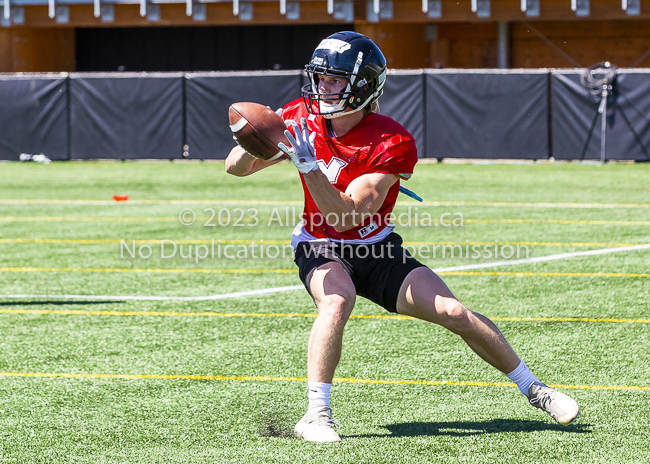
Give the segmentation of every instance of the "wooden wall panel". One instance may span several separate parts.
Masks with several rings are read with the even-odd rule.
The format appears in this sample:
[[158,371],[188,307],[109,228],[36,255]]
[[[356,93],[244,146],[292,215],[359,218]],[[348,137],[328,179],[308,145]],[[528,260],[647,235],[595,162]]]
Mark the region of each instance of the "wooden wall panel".
[[449,40],[443,39],[439,39],[429,43],[429,56],[426,63],[426,67],[439,68],[437,69],[451,67],[450,62],[450,44]]
[[[115,5],[115,23],[105,23],[94,17],[92,5],[70,5],[70,24],[61,25],[48,17],[47,6],[25,6],[25,25],[0,29],[0,71],[74,71],[74,27],[178,26],[225,25],[242,26],[253,25],[331,24],[340,25],[340,29],[354,29],[371,37],[383,50],[391,68],[453,67],[466,68],[497,67],[497,20],[511,20],[510,47],[510,67],[569,67],[575,65],[535,35],[528,25],[533,26],[584,67],[607,59],[619,66],[630,66],[650,48],[650,18],[650,4],[650,0],[641,0],[641,17],[630,17],[620,8],[620,0],[591,0],[592,12],[589,18],[577,18],[571,10],[569,0],[541,0],[541,17],[528,19],[519,9],[520,2],[513,0],[492,0],[492,16],[480,20],[470,9],[469,0],[442,0],[443,18],[434,20],[421,12],[421,0],[394,0],[394,18],[371,24],[365,20],[366,1],[354,0],[355,20],[353,24],[335,20],[326,12],[326,2],[321,1],[300,1],[301,17],[299,21],[289,21],[279,13],[279,2],[254,2],[254,20],[246,23],[232,14],[232,3],[207,3],[207,21],[198,23],[185,14],[185,4],[161,4],[161,21],[152,23],[139,15],[139,4]],[[427,42],[425,38],[426,26],[433,22],[438,26],[438,40]],[[639,66],[650,66],[648,56]]]
[[[529,24],[545,36],[556,46],[584,67],[607,60],[620,67],[629,67],[650,50],[650,21],[635,21],[542,22]],[[461,68],[497,68],[497,24],[493,23],[448,23],[438,24],[438,40],[429,44],[429,60],[425,66]],[[526,23],[519,22],[510,24],[510,67],[515,68],[574,67],[575,63],[564,56],[536,35]],[[650,66],[650,56],[646,56],[637,66]]]
[[[606,40],[600,40],[592,38],[570,38],[560,47],[582,67],[586,67],[604,61],[609,61],[613,64],[620,67],[629,67],[637,61],[650,47],[647,41],[628,38],[621,38]],[[511,66],[515,68],[561,67],[573,67],[577,65],[561,55],[546,44],[538,40],[518,40],[513,42],[511,53]],[[650,55],[636,66],[650,67]]]
[[453,68],[497,68],[497,40],[473,39],[466,40],[456,40],[450,42],[449,57],[449,66]]
[[[99,18],[95,18],[93,12],[93,5],[70,5],[70,22],[65,27],[75,26],[80,27],[118,27],[147,26],[151,27],[176,25],[191,26],[216,25],[281,25],[304,24],[341,24],[342,29],[350,29],[352,25],[341,20],[335,20],[332,15],[327,14],[326,2],[320,1],[300,1],[300,20],[289,20],[279,12],[279,2],[253,2],[253,19],[249,21],[243,21],[237,16],[233,15],[232,3],[227,2],[213,3],[206,4],[206,21],[196,21],[190,16],[186,16],[186,4],[160,4],[160,20],[153,22],[144,17],[140,16],[140,4],[115,4],[115,21],[108,23],[104,22]],[[56,27],[61,26],[48,16],[48,6],[25,6],[25,26],[36,27]]]
[[[628,67],[635,63],[642,55],[650,50],[650,21],[594,21],[582,23],[567,22],[541,23],[532,24],[534,28],[548,38],[553,44],[584,67],[608,60],[619,67]],[[535,35],[526,24],[513,24],[511,28],[511,66],[527,68],[532,67],[573,67],[575,64]],[[650,56],[638,64],[638,66],[650,66]]]
[[[438,42],[442,44],[447,43],[447,64],[441,63],[441,67],[464,68],[484,68],[497,66],[497,23],[460,23],[458,24],[439,24],[438,29]],[[435,59],[432,55],[433,66],[435,66]]]
[[13,72],[39,72],[62,71],[74,71],[75,49],[73,28],[14,28],[12,32],[12,38]]
[[[279,1],[253,1],[253,21],[243,21],[233,14],[232,3],[227,1],[207,4],[207,17],[205,21],[198,22],[187,16],[184,3],[172,4],[161,4],[161,19],[157,22],[151,22],[140,16],[140,4],[115,4],[115,22],[105,23],[94,17],[92,4],[70,4],[70,23],[62,25],[57,23],[55,19],[49,18],[47,5],[25,6],[25,27],[69,27],[73,26],[94,27],[108,27],[172,25],[270,25],[281,24],[285,25],[298,24],[341,24],[343,30],[351,25],[335,18],[327,12],[327,2],[323,0],[300,0],[300,20],[289,20],[279,13]],[[442,0],[442,18],[429,18],[427,13],[422,12],[422,0],[393,0],[393,19],[381,19],[380,24],[408,23],[413,24],[417,23],[424,24],[434,21],[440,23],[489,23],[497,21],[571,21],[579,23],[608,19],[633,21],[639,19],[650,19],[650,0],[641,0],[641,15],[634,18],[621,9],[621,0],[591,0],[591,12],[589,17],[577,17],[570,7],[570,0],[540,0],[540,17],[528,18],[520,8],[520,0],[491,0],[491,14],[489,18],[480,18],[470,9],[470,0]],[[354,0],[355,26],[368,24],[366,18],[367,5],[365,0]]]
[[427,59],[429,55],[429,45],[425,39],[425,28],[424,24],[399,24],[378,23],[370,24],[366,23],[355,26],[356,31],[369,37],[377,44],[384,54],[389,68],[421,68],[427,66]]
[[12,35],[10,29],[0,29],[0,72],[13,72],[12,42]]
[[438,27],[438,34],[440,39],[459,40],[463,40],[468,39],[472,40],[481,39],[491,40],[492,39],[496,40],[498,35],[496,22],[492,22],[490,23],[463,23],[441,24]]
[[438,24],[438,40],[426,42],[424,25],[410,24],[367,23],[356,25],[356,31],[365,34],[378,44],[386,56],[389,68],[416,68],[433,67],[474,68],[497,67],[497,28],[496,23],[474,23]]
[[[593,36],[607,38],[616,37],[633,36],[650,38],[650,21],[646,20],[612,20],[608,21],[596,21],[580,22],[564,21],[542,22],[531,22],[530,24],[538,31],[547,37],[552,38],[581,37]],[[522,23],[512,23],[511,38],[526,38],[531,36],[530,30],[526,24]]]

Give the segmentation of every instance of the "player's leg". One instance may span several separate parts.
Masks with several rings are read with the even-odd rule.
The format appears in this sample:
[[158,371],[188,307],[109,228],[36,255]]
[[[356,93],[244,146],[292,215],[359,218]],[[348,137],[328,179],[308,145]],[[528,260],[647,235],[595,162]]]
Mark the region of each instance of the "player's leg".
[[308,371],[309,403],[308,411],[296,426],[296,434],[309,441],[326,442],[341,441],[334,429],[329,399],[332,380],[341,355],[344,328],[354,306],[356,295],[354,284],[340,263],[330,262],[320,266],[312,272],[308,284],[318,310],[318,314],[313,324],[308,344]]
[[519,358],[494,323],[484,316],[468,309],[457,300],[439,276],[426,267],[420,267],[410,272],[401,286],[397,301],[397,311],[402,314],[436,323],[459,335],[476,354],[509,377],[527,397],[532,405],[544,410],[560,423],[565,425],[573,421],[579,414],[578,404],[566,395],[551,389],[539,381]]
[[308,355],[308,380],[318,382],[331,383],[341,355],[343,334],[345,326],[355,304],[356,292],[352,280],[340,264],[332,262],[321,266],[313,272],[310,282],[310,289],[318,310],[318,315],[313,324],[309,340]]
[[519,363],[519,359],[496,326],[487,318],[466,308],[454,296],[440,277],[426,267],[421,267],[412,271],[406,278],[401,286],[398,298],[397,309],[399,313],[438,324],[458,335],[484,360],[504,373],[508,373],[514,370]]

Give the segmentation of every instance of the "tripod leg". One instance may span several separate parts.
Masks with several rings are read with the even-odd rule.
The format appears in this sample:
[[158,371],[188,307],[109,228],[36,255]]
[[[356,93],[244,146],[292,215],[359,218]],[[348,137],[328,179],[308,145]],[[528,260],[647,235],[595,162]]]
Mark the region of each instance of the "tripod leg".
[[598,109],[602,112],[601,127],[601,144],[600,151],[601,163],[605,164],[606,160],[606,140],[607,120],[606,122],[607,114],[607,94],[605,91],[602,99],[601,108]]
[[597,110],[591,125],[588,135],[587,139],[584,146],[580,157],[580,161],[584,160],[585,155],[588,148],[589,143],[593,134],[599,114],[598,110]]

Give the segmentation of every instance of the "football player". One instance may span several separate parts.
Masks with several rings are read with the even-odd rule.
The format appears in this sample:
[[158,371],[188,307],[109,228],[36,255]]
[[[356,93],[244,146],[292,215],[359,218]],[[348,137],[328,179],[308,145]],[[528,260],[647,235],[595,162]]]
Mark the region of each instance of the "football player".
[[[299,171],[305,197],[303,220],[293,231],[291,243],[301,279],[316,305],[318,314],[313,324],[308,345],[308,411],[295,427],[297,435],[308,441],[339,442],[330,406],[330,392],[333,376],[341,355],[343,331],[358,296],[364,296],[389,311],[436,323],[460,336],[475,353],[514,382],[532,405],[546,411],[560,424],[569,424],[579,415],[579,407],[573,399],[550,388],[536,378],[513,350],[495,324],[486,317],[468,309],[455,297],[438,275],[412,257],[402,246],[402,240],[388,219],[395,205],[401,181],[410,178],[418,158],[414,138],[398,122],[379,114],[379,101],[386,79],[386,62],[381,50],[368,38],[355,32],[340,32],[328,37],[319,44],[305,68],[310,82],[302,88],[302,98],[287,104],[280,113],[290,129],[286,134],[291,146],[280,145]],[[239,176],[246,176],[278,162],[254,158],[236,146],[226,160],[226,172]]]

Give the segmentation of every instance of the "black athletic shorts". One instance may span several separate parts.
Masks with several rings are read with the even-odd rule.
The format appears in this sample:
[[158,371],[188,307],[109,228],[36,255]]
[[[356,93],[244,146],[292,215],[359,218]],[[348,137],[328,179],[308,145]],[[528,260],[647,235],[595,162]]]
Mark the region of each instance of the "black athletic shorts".
[[407,275],[413,270],[424,265],[411,256],[407,250],[402,247],[402,238],[394,232],[381,241],[370,245],[329,242],[318,243],[300,242],[297,246],[294,260],[299,269],[299,275],[301,280],[310,294],[309,284],[314,272],[319,266],[331,262],[339,263],[350,277],[355,287],[357,295],[367,298],[391,312],[397,312],[396,308],[399,291]]

